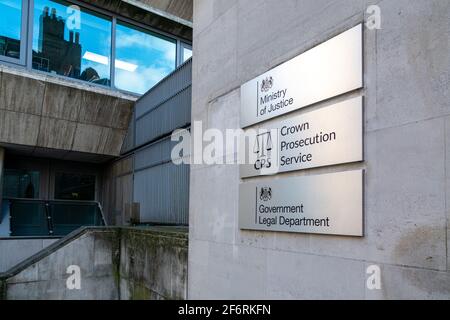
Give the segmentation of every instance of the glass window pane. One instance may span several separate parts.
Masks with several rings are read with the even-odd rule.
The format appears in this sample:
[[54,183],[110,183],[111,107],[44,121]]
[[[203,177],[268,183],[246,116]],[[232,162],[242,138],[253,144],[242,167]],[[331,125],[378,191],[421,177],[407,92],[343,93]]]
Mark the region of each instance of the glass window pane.
[[80,200],[91,201],[95,200],[95,175],[91,175],[71,173],[56,173],[55,190],[55,199],[64,200]]
[[86,10],[70,4],[64,1],[48,0],[34,0],[33,52],[33,68],[35,69],[103,85],[110,85],[110,80],[111,27],[112,23],[110,19]]
[[0,0],[0,55],[18,59],[20,58],[20,43],[21,27],[22,5],[22,1],[14,0]]
[[40,173],[36,171],[5,169],[5,173],[3,179],[3,197],[8,198],[18,198],[39,199]]
[[130,26],[123,23],[118,23],[116,30],[116,50],[115,73],[115,86],[120,89],[141,94],[143,94],[175,69],[176,65],[176,42],[170,39],[161,37],[147,31]]
[[183,62],[184,62],[190,58],[192,57],[192,50],[188,48],[183,47]]

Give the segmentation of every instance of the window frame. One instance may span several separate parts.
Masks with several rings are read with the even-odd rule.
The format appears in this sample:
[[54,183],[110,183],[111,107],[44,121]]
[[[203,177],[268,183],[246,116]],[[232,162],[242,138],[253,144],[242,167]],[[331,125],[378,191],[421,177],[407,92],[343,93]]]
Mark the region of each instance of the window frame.
[[178,53],[177,54],[178,60],[177,64],[178,66],[186,62],[186,61],[190,59],[188,59],[184,61],[184,50],[186,50],[187,49],[192,51],[192,45],[182,41],[180,41],[180,46],[179,44],[180,49]]
[[78,0],[63,0],[69,4],[76,5],[89,11],[103,15],[111,19],[111,50],[110,55],[111,59],[110,64],[110,85],[103,85],[65,76],[39,70],[33,69],[32,63],[33,45],[34,5],[34,0],[22,0],[22,12],[20,50],[20,59],[16,59],[4,56],[0,56],[0,63],[8,65],[9,64],[24,67],[27,71],[36,73],[53,78],[58,78],[72,82],[125,93],[139,97],[143,95],[118,88],[115,85],[115,70],[116,48],[116,28],[118,23],[122,22],[138,29],[142,29],[157,37],[166,38],[175,43],[175,63],[174,70],[183,63],[183,48],[192,48],[192,45],[184,39],[175,36],[168,33],[123,16],[89,4],[83,3]]

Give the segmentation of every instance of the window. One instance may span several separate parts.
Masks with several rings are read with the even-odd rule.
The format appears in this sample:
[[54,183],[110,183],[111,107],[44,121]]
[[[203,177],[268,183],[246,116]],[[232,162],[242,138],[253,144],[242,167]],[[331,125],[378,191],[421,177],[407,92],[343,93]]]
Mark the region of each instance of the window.
[[47,0],[34,0],[33,42],[33,68],[39,70],[99,84],[110,85],[111,28],[112,24],[111,20],[99,15],[71,5],[65,1]]
[[115,72],[115,86],[120,89],[141,94],[144,93],[175,69],[176,65],[176,41],[143,30],[118,21],[116,29],[116,39],[115,43],[116,49]]
[[3,197],[8,198],[16,198],[39,199],[40,173],[36,171],[5,169],[3,181]]
[[0,0],[0,11],[1,15],[0,24],[0,56],[6,57],[6,60],[12,61],[16,60],[17,61],[24,58],[23,47],[23,41],[21,41],[22,35],[22,12],[23,14],[22,5],[22,1],[14,0]]
[[74,173],[56,173],[55,186],[55,199],[62,200],[74,200],[95,201],[95,175],[80,174]]
[[39,71],[106,86],[142,95],[181,64],[192,56],[192,46],[180,39],[151,30],[137,21],[133,21],[100,11],[93,6],[78,1],[66,0],[0,0],[0,61],[16,64]]
[[182,63],[186,61],[190,58],[192,57],[192,48],[187,46],[183,44],[182,51]]

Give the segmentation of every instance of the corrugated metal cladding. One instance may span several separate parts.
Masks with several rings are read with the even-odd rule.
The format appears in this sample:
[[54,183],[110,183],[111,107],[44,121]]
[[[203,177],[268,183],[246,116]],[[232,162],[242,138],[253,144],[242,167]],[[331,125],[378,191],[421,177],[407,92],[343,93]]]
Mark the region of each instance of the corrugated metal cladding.
[[134,114],[122,150],[122,155],[135,148],[143,145],[169,134],[175,129],[189,126],[191,119],[191,93],[192,71],[192,60],[190,59],[171,74],[165,78],[143,96],[136,102]]
[[137,101],[132,122],[129,127],[129,133],[124,141],[123,154],[132,152],[134,160],[133,202],[139,203],[141,222],[150,223],[188,225],[189,201],[189,165],[173,165],[171,158],[171,151],[176,142],[171,141],[171,133],[176,129],[189,127],[191,119],[191,94],[192,62],[189,60],[154,87]]
[[142,222],[150,222],[170,224],[188,224],[189,201],[189,165],[176,165],[171,162],[171,153],[172,147],[175,143],[168,137],[135,153],[134,202],[140,203],[140,217]]

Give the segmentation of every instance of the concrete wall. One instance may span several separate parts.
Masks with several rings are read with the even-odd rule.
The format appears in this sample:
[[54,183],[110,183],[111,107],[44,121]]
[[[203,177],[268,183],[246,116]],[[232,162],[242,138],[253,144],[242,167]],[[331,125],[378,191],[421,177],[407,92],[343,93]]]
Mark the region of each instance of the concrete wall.
[[[49,300],[72,299],[99,300],[116,300],[119,296],[118,286],[114,275],[118,273],[114,263],[118,240],[116,229],[102,232],[88,232],[54,251],[43,258],[38,260],[18,273],[6,280],[6,299],[11,300]],[[65,284],[70,275],[65,272],[70,265],[79,265],[81,272],[81,290],[69,290]]]
[[19,239],[9,238],[7,239],[0,239],[0,273],[5,272],[14,266],[33,255],[47,247],[59,239]]
[[132,156],[121,159],[109,164],[104,171],[102,182],[102,199],[101,201],[104,215],[108,225],[117,225],[115,226],[129,225],[131,217],[130,212],[133,194],[133,167],[134,157]]
[[157,232],[149,232],[145,230],[126,228],[122,230],[121,237],[120,280],[120,291],[121,299],[126,300],[182,300],[186,299],[187,293],[187,271],[188,237],[186,231],[188,229],[166,228],[161,227]]
[[[0,298],[12,300],[18,299],[25,300],[59,300],[64,299],[103,300],[133,299],[137,300],[170,299],[185,299],[187,288],[187,255],[188,247],[186,230],[157,228],[136,229],[104,228],[85,228],[77,231],[55,243],[6,272],[0,275]],[[69,290],[66,284],[70,274],[67,274],[67,268],[73,265],[79,266],[81,273],[81,290]]]
[[11,144],[66,151],[117,156],[119,154],[132,112],[135,98],[112,90],[82,84],[69,80],[5,66],[0,66],[0,144]]
[[[365,90],[365,163],[341,165],[286,174],[282,177],[320,174],[362,168],[366,170],[365,191],[365,237],[357,238],[317,235],[241,231],[238,227],[238,200],[239,170],[237,165],[191,166],[189,277],[189,298],[238,298],[337,299],[450,298],[450,206],[450,117],[449,30],[450,3],[444,0],[390,0],[376,1],[354,0],[348,1],[314,0],[230,0],[224,1],[194,0],[193,121],[203,121],[203,128],[239,128],[240,85],[264,72],[363,21],[366,8],[375,2],[381,7],[382,30],[364,30]],[[382,290],[366,289],[367,267],[374,264],[381,266]],[[291,115],[310,111],[331,103],[325,102]],[[351,94],[331,102],[348,98]]]

